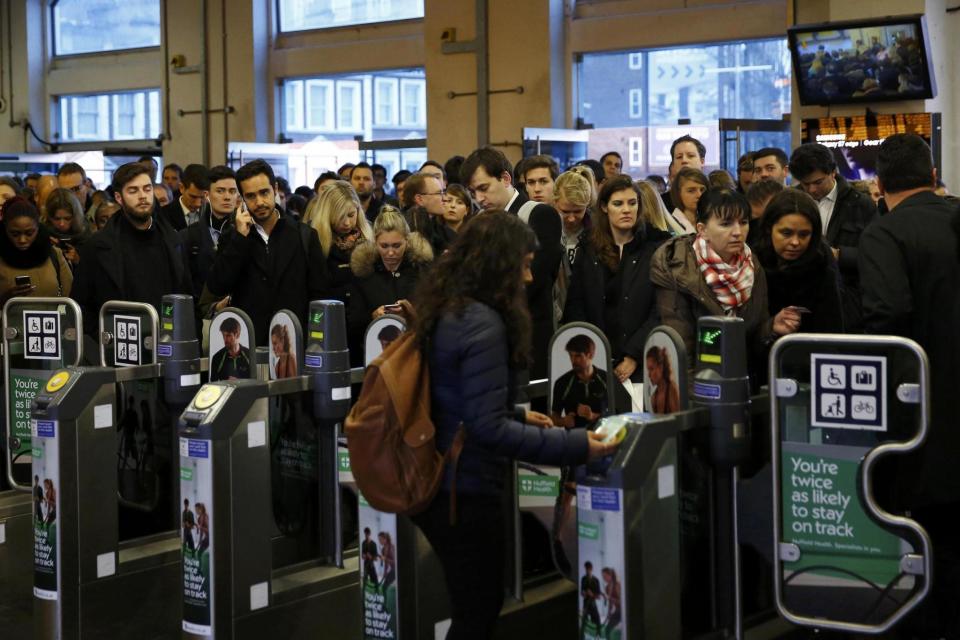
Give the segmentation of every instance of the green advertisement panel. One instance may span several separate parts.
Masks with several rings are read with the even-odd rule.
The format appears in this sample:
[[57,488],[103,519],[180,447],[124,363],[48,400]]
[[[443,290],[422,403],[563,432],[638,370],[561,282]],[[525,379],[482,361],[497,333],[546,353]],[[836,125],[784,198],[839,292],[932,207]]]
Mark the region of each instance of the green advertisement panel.
[[31,432],[30,409],[31,402],[49,378],[52,371],[46,371],[11,369],[9,379],[7,405],[9,415],[10,435],[18,440],[20,444],[13,452],[14,459],[31,452]]
[[33,477],[32,481],[34,544],[34,597],[46,600],[57,600],[59,591],[59,571],[60,549],[57,516],[57,504],[60,487],[58,462],[59,444],[57,439],[59,425],[56,421],[39,420],[33,422],[33,432],[32,463]]
[[363,640],[384,639],[395,640],[398,636],[397,529],[397,518],[395,514],[380,512],[372,508],[360,494],[359,500],[360,560],[363,606]]
[[853,586],[863,586],[865,581],[884,587],[896,579],[901,572],[900,563],[904,551],[901,538],[883,529],[870,518],[861,503],[858,491],[860,462],[869,449],[834,445],[815,445],[783,442],[781,456],[782,508],[782,540],[797,546],[799,559],[784,563],[787,581],[794,581],[802,575],[828,577],[830,584],[838,585],[849,582]]
[[619,489],[600,487],[577,486],[577,523],[579,562],[578,573],[579,599],[579,640],[626,640],[626,590],[623,491]]
[[197,439],[180,438],[180,479],[182,558],[182,628],[184,632],[206,636],[213,635],[213,566],[211,560],[213,552],[213,528],[212,449],[210,441]]

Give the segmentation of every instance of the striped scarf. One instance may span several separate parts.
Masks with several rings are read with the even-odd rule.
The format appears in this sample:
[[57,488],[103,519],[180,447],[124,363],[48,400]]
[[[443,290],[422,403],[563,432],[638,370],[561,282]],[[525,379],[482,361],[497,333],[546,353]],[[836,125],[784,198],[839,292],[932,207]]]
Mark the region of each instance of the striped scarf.
[[709,245],[703,235],[698,235],[693,244],[699,269],[709,287],[727,315],[735,315],[735,310],[747,302],[750,298],[754,281],[754,269],[752,263],[752,254],[748,246],[744,245],[744,250],[733,259],[733,264],[726,263]]

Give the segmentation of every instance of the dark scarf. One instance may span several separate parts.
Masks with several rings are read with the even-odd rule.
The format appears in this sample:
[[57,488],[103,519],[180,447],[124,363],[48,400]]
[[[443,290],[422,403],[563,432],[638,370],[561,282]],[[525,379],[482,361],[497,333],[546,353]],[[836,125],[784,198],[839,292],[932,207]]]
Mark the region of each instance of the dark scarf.
[[19,250],[10,240],[6,232],[6,223],[2,222],[0,226],[0,259],[10,267],[22,269],[28,269],[38,267],[50,259],[52,248],[48,231],[42,224],[38,224],[38,232],[32,244],[25,250]]
[[345,253],[350,254],[357,244],[361,241],[362,237],[359,227],[355,227],[345,235],[336,234],[334,239],[336,247]]

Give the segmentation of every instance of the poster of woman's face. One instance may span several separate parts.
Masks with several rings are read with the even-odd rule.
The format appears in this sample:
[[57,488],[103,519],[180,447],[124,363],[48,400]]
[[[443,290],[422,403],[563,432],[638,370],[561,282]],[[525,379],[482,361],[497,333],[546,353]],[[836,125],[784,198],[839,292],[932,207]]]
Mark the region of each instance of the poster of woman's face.
[[611,380],[608,369],[609,356],[602,337],[596,332],[579,325],[560,330],[555,337],[550,354],[550,397],[551,417],[555,425],[569,428],[578,427],[592,427],[608,411]]
[[675,344],[666,333],[655,332],[650,335],[645,345],[643,366],[644,380],[644,407],[646,411],[657,414],[673,413],[682,409],[680,399],[680,382],[679,355]]
[[255,377],[255,364],[251,355],[249,329],[244,319],[236,313],[228,311],[217,315],[212,322],[210,330],[209,367],[210,381],[251,378]]
[[405,324],[399,317],[383,316],[369,324],[365,335],[364,352],[365,358],[364,362],[367,366],[384,351],[406,328]]
[[281,311],[275,314],[270,324],[269,341],[269,367],[270,379],[277,379],[293,377],[299,375],[300,345],[298,323],[289,313]]

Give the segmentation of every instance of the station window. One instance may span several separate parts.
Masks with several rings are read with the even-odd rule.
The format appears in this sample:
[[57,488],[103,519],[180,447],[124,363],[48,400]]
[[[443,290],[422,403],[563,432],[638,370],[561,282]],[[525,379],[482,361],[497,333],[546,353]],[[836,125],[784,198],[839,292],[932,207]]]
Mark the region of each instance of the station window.
[[160,89],[138,91],[87,95],[64,95],[57,98],[60,126],[59,139],[66,142],[91,141],[134,140],[155,139],[160,133]]
[[630,167],[636,167],[644,165],[643,144],[643,137],[631,137],[628,139],[629,151],[628,163]]
[[424,14],[424,0],[278,0],[280,32],[298,31],[422,18]]
[[[687,118],[696,125],[724,118],[779,119],[791,109],[791,63],[786,38],[775,38],[657,49],[582,54],[575,72],[579,96],[578,115],[585,124],[601,127],[675,125],[678,119]],[[634,87],[645,87],[642,92]]]
[[161,41],[160,20],[160,0],[60,0],[52,3],[51,16],[54,55],[60,56],[160,46]]
[[320,136],[326,139],[352,139],[358,135],[369,141],[405,138],[426,138],[426,80],[423,68],[415,68],[359,74],[349,74],[307,78],[290,78],[282,80],[280,93],[283,134],[295,140],[308,140]]

